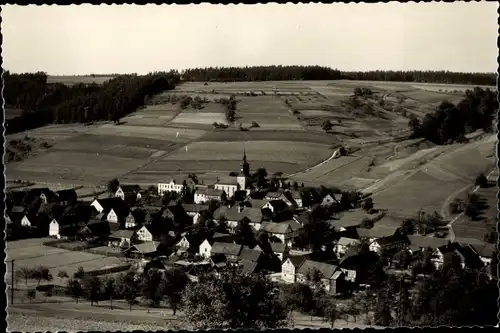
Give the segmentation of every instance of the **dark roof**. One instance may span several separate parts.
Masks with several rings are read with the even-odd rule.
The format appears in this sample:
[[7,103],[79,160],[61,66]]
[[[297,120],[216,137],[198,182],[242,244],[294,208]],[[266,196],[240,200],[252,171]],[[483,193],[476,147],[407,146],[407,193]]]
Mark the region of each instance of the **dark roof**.
[[240,260],[246,260],[256,262],[261,258],[262,252],[254,249],[250,249],[246,247],[243,247],[240,252],[238,256]]
[[151,242],[146,242],[139,244],[135,244],[130,247],[131,251],[132,250],[135,248],[138,252],[145,253],[152,253],[157,251],[157,248],[159,244],[158,242],[153,241]]
[[245,260],[241,260],[239,263],[239,265],[242,270],[245,274],[252,274],[257,272],[258,268],[258,262],[254,261]]
[[139,185],[120,185],[119,188],[121,188],[124,193],[135,193],[140,192],[141,189]]
[[109,237],[114,238],[130,238],[134,235],[135,231],[131,230],[119,230],[110,234]]
[[424,236],[420,235],[407,235],[407,237],[412,247],[417,247],[421,249],[426,249],[428,248],[437,249],[449,243],[449,240],[443,238],[431,237]]
[[289,256],[288,259],[290,259],[291,263],[293,264],[295,268],[299,268],[302,263],[306,260],[307,260],[307,255],[302,255],[298,256]]
[[308,223],[309,221],[309,215],[306,213],[304,214],[295,215],[294,218],[297,221],[301,224],[303,225]]
[[396,235],[378,238],[376,241],[378,244],[382,246],[392,244],[398,243],[405,242],[405,239],[399,235],[397,233]]
[[72,224],[65,227],[59,229],[59,234],[62,236],[70,236],[68,237],[75,236],[85,225],[81,223],[76,223],[78,224]]
[[470,245],[474,250],[480,257],[488,258],[492,258],[494,254],[496,249],[494,244],[485,243],[482,245],[477,244],[471,245]]
[[189,204],[183,204],[180,206],[182,206],[185,212],[200,212],[208,209],[208,205]]
[[26,210],[27,209],[23,206],[13,206],[11,210],[11,214],[24,214],[24,213]]
[[57,195],[60,201],[65,201],[76,200],[78,196],[77,195],[76,191],[73,189],[67,189],[65,190],[61,190],[56,192]]
[[221,197],[224,192],[223,190],[208,188],[205,189],[201,191],[200,192],[205,195],[211,197]]
[[275,192],[268,192],[265,197],[265,198],[269,198],[271,200],[282,198],[284,197],[283,193]]
[[315,270],[315,269],[319,271],[323,277],[328,279],[333,277],[334,274],[338,267],[335,265],[309,260],[305,260],[299,268],[298,273],[306,275],[309,271]]
[[288,223],[282,223],[266,222],[262,222],[260,230],[273,234],[284,234],[288,232],[288,231],[292,229]]
[[286,249],[286,244],[274,242],[271,242],[270,244],[273,252],[284,253]]
[[284,201],[280,199],[281,200],[273,200],[269,201],[269,204],[272,205],[275,210],[279,211],[284,210],[288,208],[288,205]]
[[252,198],[248,199],[244,202],[248,202],[251,206],[252,207],[257,208],[261,208],[270,201],[269,200],[255,199],[250,199]]
[[237,244],[230,243],[214,242],[212,246],[211,253],[215,254],[220,253],[227,255],[231,255],[238,256],[242,250],[242,246]]
[[[243,218],[247,218],[250,222],[255,223],[260,223],[263,217],[262,212],[260,208],[249,207],[245,207],[241,208],[237,205],[235,205],[228,209],[225,214],[226,219],[230,221],[239,221],[243,219]],[[241,209],[241,211],[237,210]]]
[[32,197],[35,196],[39,196],[43,193],[49,199],[55,196],[54,192],[49,189],[50,188],[29,188],[28,191],[28,196]]
[[[97,199],[98,203],[103,207],[105,211],[109,212],[112,208],[118,216],[120,214],[127,216],[125,215],[128,215],[128,207],[124,201],[120,198],[116,197],[112,197],[114,198]],[[125,212],[126,210],[126,213],[122,213]]]
[[87,224],[87,226],[93,235],[109,235],[111,232],[111,228],[110,223],[106,221],[102,221],[90,220]]

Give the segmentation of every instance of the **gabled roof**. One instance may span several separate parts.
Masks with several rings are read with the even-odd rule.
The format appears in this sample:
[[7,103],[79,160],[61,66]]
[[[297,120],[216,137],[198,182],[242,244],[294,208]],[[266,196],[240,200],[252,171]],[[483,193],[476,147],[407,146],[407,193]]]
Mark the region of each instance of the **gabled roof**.
[[131,230],[119,230],[114,232],[109,235],[110,238],[130,238],[134,235],[135,231]]
[[269,198],[271,200],[278,199],[282,199],[284,197],[283,193],[275,192],[268,192],[265,197],[265,198]]
[[200,212],[208,209],[208,205],[190,204],[182,204],[182,206],[185,212]]
[[257,208],[261,209],[263,206],[269,202],[270,202],[269,200],[255,199],[250,199],[252,198],[246,200],[253,208]]
[[157,248],[159,244],[158,242],[153,241],[151,242],[146,242],[139,244],[135,244],[130,247],[130,249],[131,249],[135,248],[138,252],[145,253],[151,253],[156,252]]
[[375,225],[372,229],[358,228],[356,229],[359,237],[374,238],[379,238],[386,237],[394,235],[399,228],[399,226],[389,226],[377,224],[375,224]]
[[87,224],[87,226],[92,234],[95,235],[101,235],[99,236],[109,235],[111,232],[111,227],[109,222],[105,221],[100,221],[90,220]]
[[214,254],[221,254],[237,256],[239,255],[242,249],[242,245],[237,244],[229,243],[214,242],[211,249],[211,253]]
[[494,254],[496,249],[494,244],[484,243],[484,245],[480,245],[476,244],[474,245],[470,245],[474,250],[480,257],[488,258],[492,258]]
[[120,185],[119,188],[121,188],[124,193],[136,193],[140,192],[141,189],[139,185]]
[[382,237],[377,239],[376,242],[380,245],[382,246],[392,244],[404,242],[405,240],[404,238],[398,235],[394,235],[392,236]]
[[216,183],[214,184],[223,185],[238,185],[238,183],[236,177],[220,177]]
[[240,260],[246,260],[256,262],[261,258],[262,252],[257,250],[251,249],[250,249],[247,247],[243,247],[240,252],[238,256]]
[[284,261],[289,260],[291,260],[290,261],[296,269],[300,267],[304,261],[308,259],[309,258],[305,255],[302,255],[298,256],[290,256]]
[[258,262],[254,261],[245,260],[241,260],[239,263],[239,265],[242,270],[245,274],[252,274],[257,272],[258,264]]
[[341,237],[337,242],[337,245],[342,245],[347,246],[349,245],[360,244],[360,242],[359,240],[345,237]]
[[294,215],[294,219],[298,222],[303,225],[308,223],[309,221],[309,215],[307,214],[300,214],[298,215]]
[[437,249],[449,243],[449,240],[443,238],[431,237],[424,236],[420,235],[407,235],[407,237],[412,247],[417,247],[423,249],[431,248],[433,249]]
[[120,198],[116,197],[112,197],[114,198],[97,199],[97,201],[104,209],[104,211],[108,211],[109,212],[112,208],[118,216],[120,214],[123,215],[128,215],[128,207],[124,201]]
[[301,199],[301,196],[300,191],[296,190],[290,190],[289,192],[292,198],[295,199]]
[[298,273],[305,275],[310,271],[317,270],[321,273],[322,277],[329,279],[333,277],[334,273],[337,271],[338,267],[335,265],[309,260],[305,260],[299,268]]
[[280,199],[278,200],[273,200],[269,201],[269,204],[272,205],[273,209],[277,210],[279,211],[284,210],[288,208],[288,206],[285,201],[284,201]]
[[265,231],[269,233],[276,234],[284,234],[288,233],[291,229],[290,224],[286,223],[285,223],[263,222],[261,225],[260,230]]
[[200,194],[211,197],[221,197],[224,192],[223,190],[213,189],[209,188],[205,188],[200,191],[196,191],[197,194]]
[[239,221],[243,219],[243,218],[247,218],[251,223],[261,223],[263,218],[261,208],[243,207],[240,212],[237,210],[241,209],[236,205],[233,206],[226,211],[225,216],[228,221]]
[[24,214],[24,213],[26,210],[27,209],[23,206],[13,206],[11,210],[11,214]]
[[274,253],[284,253],[286,250],[286,244],[283,243],[271,242],[270,243],[271,248]]

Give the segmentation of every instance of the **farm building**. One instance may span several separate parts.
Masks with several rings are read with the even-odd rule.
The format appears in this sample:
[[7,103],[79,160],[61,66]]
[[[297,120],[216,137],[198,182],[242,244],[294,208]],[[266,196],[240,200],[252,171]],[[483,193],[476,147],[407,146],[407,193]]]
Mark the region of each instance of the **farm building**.
[[215,243],[215,242],[222,243],[234,243],[234,241],[235,237],[231,235],[227,234],[225,234],[215,233],[213,237],[210,239],[205,239],[199,246],[199,255],[205,258],[209,258],[212,257],[212,248]]
[[204,210],[206,210],[208,209],[208,205],[190,204],[182,204],[182,206],[184,210],[189,216],[193,217],[197,214]]
[[159,243],[154,241],[150,241],[152,242],[146,242],[132,245],[124,252],[131,257],[136,258],[152,258],[156,255]]
[[89,205],[93,207],[94,207],[97,212],[101,213],[105,210],[109,212],[112,208],[116,208],[118,207],[122,208],[127,205],[119,198],[115,197],[116,198],[96,199]]
[[147,226],[143,226],[138,230],[137,231],[137,239],[140,241],[153,241],[154,238],[152,230],[149,229],[152,229],[150,225]]
[[435,250],[436,250],[440,247],[447,245],[450,241],[447,239],[434,237],[430,237],[421,235],[407,235],[409,243],[409,250],[413,253],[420,251],[425,250],[429,248]]
[[131,202],[135,201],[139,201],[142,197],[141,192],[140,194],[141,189],[140,186],[136,185],[120,185],[115,193],[115,197],[117,197],[123,200],[131,201]]
[[284,260],[282,264],[281,279],[286,282],[289,283],[294,283],[297,281],[296,276],[296,274],[300,266],[307,258],[306,256],[290,256]]
[[138,238],[134,230],[119,230],[110,234],[108,238],[109,239],[108,246],[114,247],[127,248],[131,246]]
[[282,200],[273,200],[268,202],[261,207],[261,209],[268,209],[273,213],[278,213],[288,208],[288,205]]
[[352,246],[360,244],[360,240],[345,237],[341,237],[337,242],[335,246],[335,252],[339,257],[345,254],[348,248]]
[[369,250],[380,254],[383,249],[385,251],[396,252],[404,248],[405,248],[408,243],[408,239],[399,234],[395,234],[395,235],[384,237],[379,238],[372,241],[369,246]]
[[210,252],[211,256],[214,255],[224,255],[228,261],[237,261],[240,254],[243,248],[242,245],[231,243],[214,242],[211,248]]
[[258,247],[251,249],[247,247],[243,246],[240,252],[237,257],[238,257],[238,261],[247,260],[245,261],[255,262],[259,262],[262,260],[263,256],[262,250]]
[[58,199],[56,194],[48,188],[30,188],[27,192],[27,202],[32,202],[37,199],[40,199],[42,203],[56,202]]
[[226,193],[222,190],[206,188],[207,189],[201,190],[202,191],[197,190],[194,195],[194,202],[197,204],[202,204],[207,202],[211,200],[222,201],[223,201],[226,196]]
[[245,207],[243,204],[237,204],[231,207],[220,206],[214,213],[214,219],[219,220],[222,218],[226,219],[230,228],[234,228],[237,226],[238,222],[244,219],[248,220],[249,224],[257,230],[259,230],[262,222],[263,218],[262,212],[260,208]]
[[270,201],[282,200],[283,201],[289,206],[290,206],[293,204],[291,200],[288,199],[284,193],[276,192],[269,192],[265,195],[264,199]]
[[319,278],[325,291],[329,294],[335,295],[341,293],[345,290],[344,280],[345,282],[345,276],[338,266],[331,264],[309,260],[305,260],[300,266],[297,272],[297,280],[302,283],[308,283],[308,276],[318,274],[318,278]]
[[270,244],[273,252],[280,260],[280,262],[282,262],[284,257],[288,255],[289,249],[287,245],[283,243],[281,243],[271,242]]
[[301,229],[301,225],[293,220],[279,223],[269,222],[263,222],[260,229],[266,232],[271,236],[273,236],[281,240],[285,244],[291,246],[293,239],[297,236],[300,229]]
[[190,245],[190,243],[187,239],[186,236],[183,236],[180,241],[176,243],[176,247],[179,253],[180,252],[185,252],[189,249]]
[[175,223],[176,224],[183,225],[187,224],[190,219],[188,214],[186,213],[181,204],[176,203],[170,205],[162,212],[161,217],[164,219],[169,219]]

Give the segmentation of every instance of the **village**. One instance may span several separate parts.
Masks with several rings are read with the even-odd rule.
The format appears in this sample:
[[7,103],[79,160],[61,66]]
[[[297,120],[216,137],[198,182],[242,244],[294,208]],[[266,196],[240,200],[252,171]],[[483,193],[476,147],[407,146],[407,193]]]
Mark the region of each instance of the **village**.
[[7,238],[51,237],[55,239],[43,245],[82,251],[100,248],[99,254],[135,259],[143,271],[153,267],[164,271],[174,267],[182,269],[192,281],[197,281],[199,275],[229,267],[239,266],[245,274],[264,273],[273,281],[283,284],[319,282],[329,295],[346,295],[376,283],[380,271],[400,274],[409,271],[415,276],[425,273],[421,261],[430,260],[437,270],[443,265],[445,256],[453,252],[463,265],[485,270],[491,276],[490,267],[495,245],[479,240],[463,243],[453,242],[442,234],[442,226],[430,215],[421,217],[420,223],[413,225],[408,220],[400,220],[383,211],[378,211],[369,195],[362,195],[356,192],[343,192],[323,187],[315,189],[288,183],[277,174],[268,179],[266,171],[260,168],[252,174],[244,151],[240,172],[211,184],[204,184],[193,175],[186,179],[173,179],[143,191],[138,185],[122,185],[115,179],[108,184],[109,198],[97,199],[87,203],[80,202],[74,190],[51,191],[47,188],[35,188],[28,191],[10,191],[7,195]]

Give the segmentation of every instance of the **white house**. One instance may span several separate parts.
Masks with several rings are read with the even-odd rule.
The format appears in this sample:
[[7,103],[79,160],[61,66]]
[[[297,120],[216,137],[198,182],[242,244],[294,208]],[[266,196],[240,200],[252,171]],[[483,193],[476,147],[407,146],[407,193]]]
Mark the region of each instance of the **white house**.
[[201,190],[197,190],[194,195],[194,202],[197,204],[208,202],[208,201],[214,199],[212,200],[222,201],[223,197],[225,194],[224,190],[205,188],[207,189]]
[[176,247],[181,251],[187,251],[189,249],[190,245],[189,241],[187,240],[185,236],[183,236],[181,240],[176,244]]
[[114,210],[112,208],[107,215],[107,221],[110,222],[114,223],[118,223],[118,217]]
[[282,280],[288,283],[294,283],[297,281],[296,278],[296,274],[300,266],[305,259],[305,257],[301,256],[293,256],[285,259],[282,264],[281,277]]
[[351,246],[352,246],[360,244],[360,240],[345,237],[341,237],[337,242],[334,249],[337,255],[341,256],[346,253],[347,249]]
[[25,215],[21,220],[21,226],[27,227],[31,227],[33,226],[32,224],[32,220],[31,222],[27,215]]
[[347,281],[354,282],[356,281],[356,271],[355,269],[351,269],[339,267],[342,272],[343,272],[345,276],[345,280]]
[[291,198],[294,200],[298,208],[302,208],[303,206],[302,199],[299,191],[290,191]]
[[103,213],[104,208],[100,203],[98,199],[94,199],[96,200],[93,200],[91,204],[89,205],[95,208],[97,212],[101,213],[102,211]]
[[333,204],[337,202],[330,194],[327,194],[323,199],[321,203],[321,206],[327,207],[332,205]]
[[227,178],[229,179],[219,180],[216,184],[215,182],[214,187],[215,189],[224,191],[227,195],[228,198],[231,198],[234,194],[235,192],[239,190],[240,186],[236,178]]
[[115,193],[115,197],[118,197],[124,200],[126,195],[131,193],[136,195],[136,200],[140,200],[142,196],[140,192],[140,188],[139,186],[135,186],[123,185],[124,186],[119,186],[117,191]]
[[301,229],[301,225],[293,220],[279,223],[269,222],[262,222],[260,229],[267,232],[271,236],[273,236],[281,240],[284,244],[291,246],[293,239],[297,236],[300,229]]
[[159,195],[163,195],[164,192],[175,192],[179,193],[182,191],[183,187],[183,186],[182,182],[177,182],[173,179],[171,179],[170,182],[166,183],[158,183],[158,193]]
[[205,258],[210,258],[211,254],[211,250],[212,246],[208,240],[206,239],[200,244],[199,249],[199,255]]
[[153,241],[153,235],[148,229],[146,226],[142,226],[136,233],[137,237],[138,240],[143,241]]
[[193,217],[193,224],[198,224],[199,222],[200,216],[201,218],[201,213],[200,212],[196,213]]
[[50,222],[49,227],[49,236],[56,236],[58,239],[60,236],[59,229],[60,231],[59,223],[55,220],[57,219],[54,219]]
[[130,212],[125,221],[125,227],[126,229],[130,229],[134,228],[138,225],[135,218],[131,212]]

